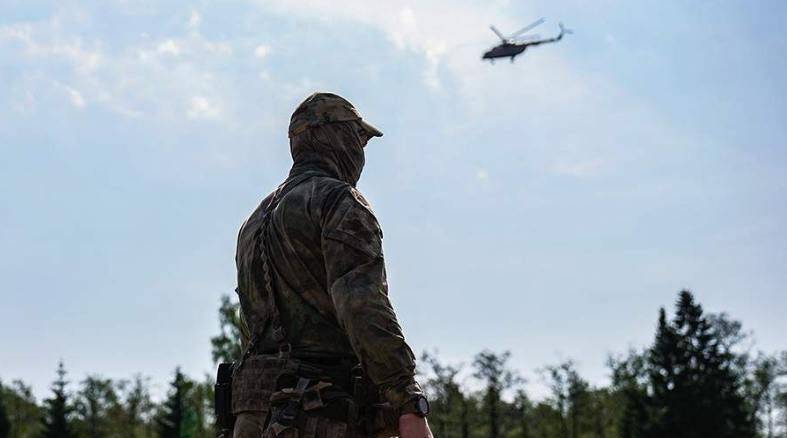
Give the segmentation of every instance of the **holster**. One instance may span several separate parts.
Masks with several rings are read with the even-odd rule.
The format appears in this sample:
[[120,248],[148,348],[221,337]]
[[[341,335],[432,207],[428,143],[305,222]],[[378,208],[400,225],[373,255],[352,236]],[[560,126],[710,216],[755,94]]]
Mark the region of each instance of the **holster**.
[[232,376],[235,363],[220,363],[217,371],[216,382],[214,388],[214,410],[216,421],[217,436],[220,438],[228,438],[232,437],[233,427],[234,427],[235,417],[232,412]]

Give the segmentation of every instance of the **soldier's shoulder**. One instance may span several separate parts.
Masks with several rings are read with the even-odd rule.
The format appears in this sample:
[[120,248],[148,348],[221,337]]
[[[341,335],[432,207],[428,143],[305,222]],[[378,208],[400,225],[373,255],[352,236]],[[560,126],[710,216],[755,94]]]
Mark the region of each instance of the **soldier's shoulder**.
[[323,225],[323,237],[344,243],[372,257],[382,256],[382,246],[381,241],[383,237],[382,230],[369,202],[356,187],[348,185],[339,190],[341,195],[330,214],[326,215],[327,220]]
[[363,195],[358,189],[347,183],[337,179],[329,177],[317,177],[311,179],[310,184],[306,184],[301,188],[304,192],[308,191],[313,198],[313,204],[319,206],[324,210],[332,210],[342,205],[356,207],[361,207],[373,214],[372,205]]
[[373,213],[373,209],[371,204],[356,187],[352,187],[349,189],[350,195],[354,201],[358,203],[366,209]]
[[262,200],[249,216],[241,225],[239,232],[241,234],[250,229],[255,228],[259,225],[265,210],[270,203],[273,197],[273,193],[271,193]]
[[371,204],[363,194],[356,188],[348,184],[346,187],[339,189],[341,195],[340,198],[347,204],[348,208],[359,208],[366,211],[372,215],[370,216],[375,216],[374,211]]

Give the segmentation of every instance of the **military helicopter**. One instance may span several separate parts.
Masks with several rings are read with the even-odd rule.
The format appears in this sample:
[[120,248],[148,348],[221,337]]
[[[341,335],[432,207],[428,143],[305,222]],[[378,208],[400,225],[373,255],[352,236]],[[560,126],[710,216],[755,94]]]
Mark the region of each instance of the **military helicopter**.
[[515,39],[543,23],[545,19],[541,18],[507,37],[503,36],[499,30],[492,25],[490,29],[502,40],[501,44],[492,48],[482,55],[482,59],[488,59],[492,62],[497,58],[504,58],[509,57],[512,63],[516,56],[524,52],[528,47],[538,45],[560,41],[564,35],[573,33],[571,30],[564,28],[563,24],[559,23],[560,32],[556,37],[545,39],[538,39],[540,35],[531,35],[522,37],[519,39]]

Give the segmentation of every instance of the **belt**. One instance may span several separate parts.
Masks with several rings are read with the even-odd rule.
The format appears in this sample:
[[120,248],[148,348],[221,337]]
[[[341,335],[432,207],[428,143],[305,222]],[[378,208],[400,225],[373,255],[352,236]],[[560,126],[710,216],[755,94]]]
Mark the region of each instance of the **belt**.
[[[327,378],[335,385],[349,394],[352,394],[353,384],[352,385],[353,373],[353,369],[358,365],[358,361],[354,358],[345,356],[331,355],[320,353],[292,350],[286,353],[290,360],[294,361],[296,366],[296,373],[300,376],[315,380]],[[255,352],[255,355],[279,357],[283,353],[279,350],[268,350],[261,352]]]

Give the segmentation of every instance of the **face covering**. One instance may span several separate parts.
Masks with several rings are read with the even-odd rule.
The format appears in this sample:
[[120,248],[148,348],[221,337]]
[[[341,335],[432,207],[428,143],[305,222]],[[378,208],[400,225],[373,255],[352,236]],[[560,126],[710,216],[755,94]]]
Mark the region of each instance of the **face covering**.
[[306,171],[322,171],[353,186],[357,184],[365,163],[364,147],[367,139],[357,122],[353,121],[329,123],[313,127],[290,139],[290,144],[293,161],[292,175]]

